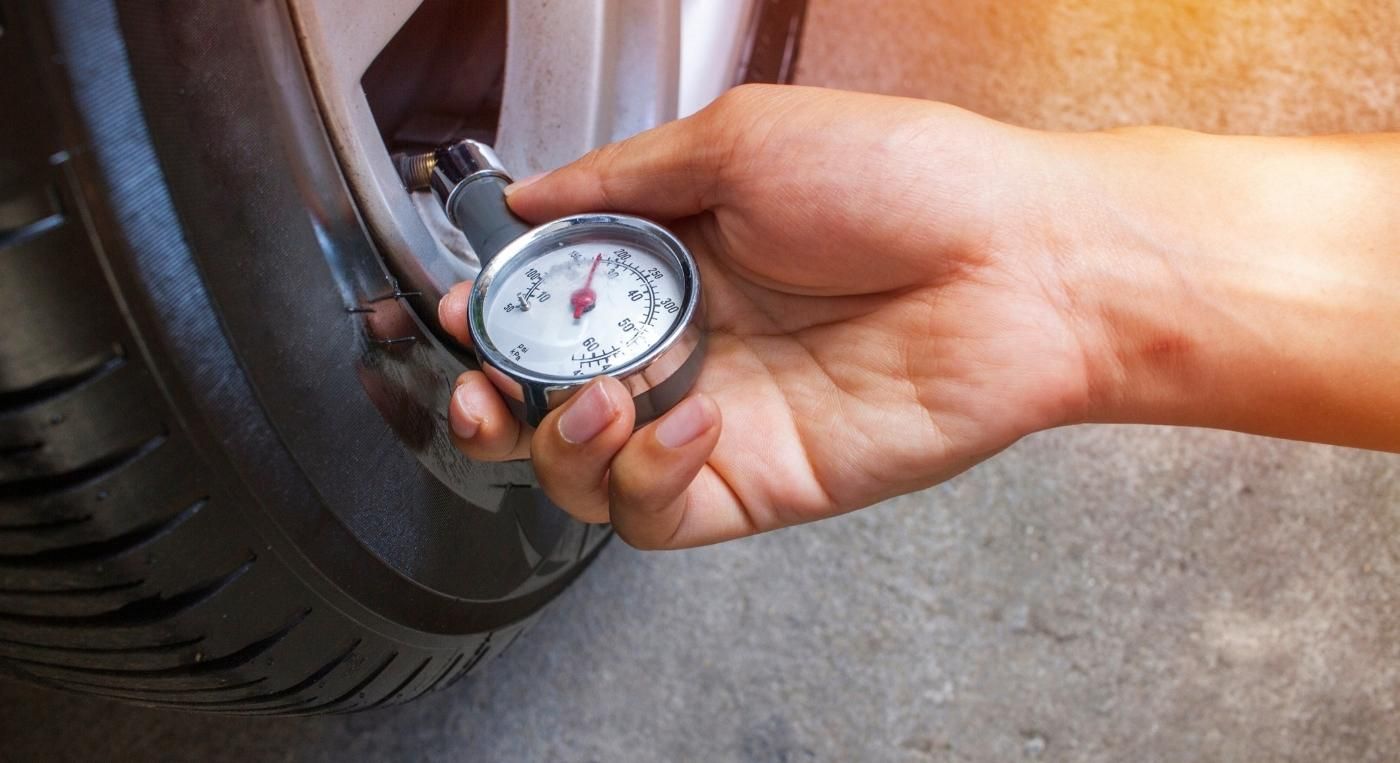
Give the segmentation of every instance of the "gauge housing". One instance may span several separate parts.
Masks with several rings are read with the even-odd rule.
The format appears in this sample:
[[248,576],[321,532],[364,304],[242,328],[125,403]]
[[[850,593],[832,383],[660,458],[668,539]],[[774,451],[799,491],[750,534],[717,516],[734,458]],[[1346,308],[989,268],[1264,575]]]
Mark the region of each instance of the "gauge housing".
[[594,213],[565,217],[531,229],[508,244],[488,260],[473,286],[469,302],[468,321],[475,351],[485,373],[502,393],[514,412],[529,424],[536,426],[546,413],[564,402],[595,376],[558,376],[538,373],[513,361],[490,337],[485,310],[495,280],[519,266],[521,260],[568,247],[605,240],[637,247],[669,260],[682,280],[682,305],[677,319],[648,349],[604,374],[622,382],[634,399],[637,426],[643,425],[679,402],[697,378],[704,352],[703,308],[698,269],[690,252],[672,232],[649,220],[627,215]]

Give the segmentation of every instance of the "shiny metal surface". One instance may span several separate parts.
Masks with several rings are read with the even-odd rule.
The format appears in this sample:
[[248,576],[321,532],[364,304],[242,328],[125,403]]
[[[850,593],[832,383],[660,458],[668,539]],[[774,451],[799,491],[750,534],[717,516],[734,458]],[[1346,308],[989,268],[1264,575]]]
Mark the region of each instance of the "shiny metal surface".
[[602,237],[634,243],[669,258],[685,282],[682,312],[671,330],[644,354],[608,373],[628,387],[638,408],[638,425],[663,412],[680,399],[693,382],[704,356],[702,297],[697,266],[685,245],[669,231],[653,222],[633,216],[606,214],[586,214],[566,217],[532,229],[499,251],[487,264],[474,283],[469,304],[469,324],[476,353],[489,377],[529,424],[537,424],[548,411],[560,405],[591,379],[542,375],[513,363],[493,342],[484,328],[484,308],[494,280],[510,266],[512,261],[544,249],[552,249]]
[[394,154],[392,158],[396,169],[407,190],[413,191],[428,190],[430,186],[432,174],[435,168],[437,159],[435,150],[417,153],[402,153]]
[[422,294],[412,302],[417,312],[431,323],[437,299],[454,283],[472,277],[477,263],[460,258],[440,243],[420,217],[409,195],[404,193],[397,170],[383,142],[361,82],[372,61],[420,6],[423,0],[288,0],[306,70],[314,87],[317,102],[337,156],[361,214],[372,231],[381,250],[404,289]]
[[466,183],[481,177],[498,177],[509,183],[512,179],[492,147],[478,141],[466,139],[430,151],[394,154],[392,159],[405,188],[410,191],[431,190],[443,208],[449,207],[453,193]]
[[498,156],[490,146],[474,140],[463,140],[434,151],[433,169],[429,176],[429,184],[434,194],[442,204],[447,205],[453,192],[462,185],[484,176],[495,176],[511,182],[511,178]]
[[[542,0],[491,0],[507,4],[506,55],[502,98],[495,144],[502,158],[520,173],[527,174],[557,167],[593,148],[675,118],[680,78],[681,0],[573,0],[563,3]],[[406,290],[420,293],[410,303],[426,323],[436,323],[436,303],[454,283],[473,278],[480,264],[474,252],[455,252],[435,234],[447,225],[435,204],[416,205],[402,187],[400,169],[385,147],[362,86],[362,77],[377,55],[414,13],[423,0],[386,0],[372,3],[355,0],[289,0],[306,62],[331,137],[358,205],[390,266]],[[459,13],[485,16],[484,9],[464,1]]]

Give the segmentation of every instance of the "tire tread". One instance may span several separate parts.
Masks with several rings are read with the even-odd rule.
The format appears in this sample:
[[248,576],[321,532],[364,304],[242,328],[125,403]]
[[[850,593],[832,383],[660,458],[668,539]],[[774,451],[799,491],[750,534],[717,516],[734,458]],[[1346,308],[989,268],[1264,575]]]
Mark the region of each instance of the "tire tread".
[[[21,7],[19,0],[0,0],[0,16],[16,22],[0,33],[0,113],[26,115],[24,120],[0,120],[0,299],[11,307],[10,328],[0,334],[0,666],[46,687],[160,707],[243,715],[304,715],[384,707],[445,689],[469,674],[491,650],[492,638],[514,637],[526,624],[510,624],[493,633],[409,644],[384,635],[323,597],[246,518],[249,508],[214,487],[225,474],[199,451],[182,417],[191,414],[163,379],[158,332],[141,329],[158,314],[134,282],[124,224],[113,205],[126,178],[105,178],[84,139],[73,84],[67,78],[45,7]],[[96,111],[115,110],[121,94],[107,93]],[[579,559],[598,548],[586,533],[579,546]]]

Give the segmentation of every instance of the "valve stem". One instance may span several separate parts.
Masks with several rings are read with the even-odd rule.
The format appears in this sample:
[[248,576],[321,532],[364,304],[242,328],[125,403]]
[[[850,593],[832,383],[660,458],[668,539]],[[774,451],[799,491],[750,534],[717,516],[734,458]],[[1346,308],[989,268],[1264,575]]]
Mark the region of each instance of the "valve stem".
[[437,162],[436,152],[432,151],[417,153],[398,153],[393,156],[395,167],[406,188],[411,191],[425,190],[429,188],[432,174]]

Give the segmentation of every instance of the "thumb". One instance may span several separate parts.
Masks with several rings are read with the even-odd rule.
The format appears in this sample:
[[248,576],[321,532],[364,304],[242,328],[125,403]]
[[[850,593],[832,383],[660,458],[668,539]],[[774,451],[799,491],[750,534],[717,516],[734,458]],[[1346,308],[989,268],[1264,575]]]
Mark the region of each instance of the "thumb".
[[570,214],[601,211],[615,211],[664,220],[694,215],[714,205],[729,140],[723,127],[698,115],[650,129],[624,141],[603,146],[556,170],[516,182],[506,189],[507,201],[514,212],[527,220],[541,222]]

